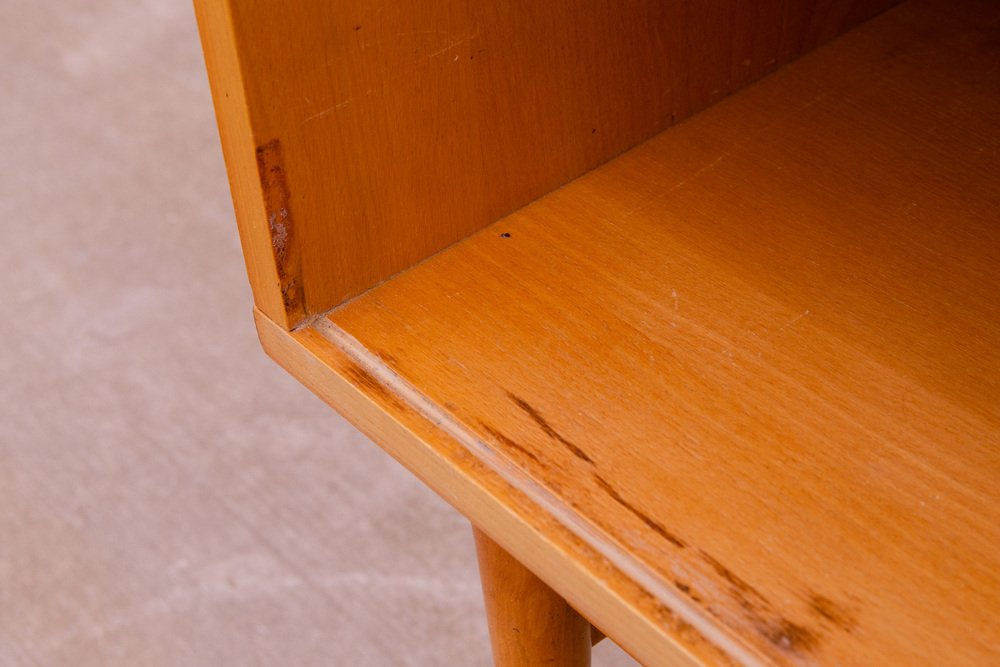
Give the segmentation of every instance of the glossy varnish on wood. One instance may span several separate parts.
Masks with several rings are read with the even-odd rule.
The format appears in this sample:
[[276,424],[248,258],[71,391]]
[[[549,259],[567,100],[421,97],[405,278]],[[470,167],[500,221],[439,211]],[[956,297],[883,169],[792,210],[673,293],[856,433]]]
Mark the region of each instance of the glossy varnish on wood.
[[893,0],[731,0],[712,4],[683,0],[507,2],[469,0],[365,2],[195,0],[255,301],[273,320],[289,328],[308,314],[324,311],[501,217],[886,7]]
[[695,660],[709,663],[985,665],[1000,661],[1000,361],[1000,31],[995,2],[909,1],[831,45],[359,297],[308,328],[287,335],[260,317],[262,339],[272,355],[343,411],[645,664]]
[[475,528],[474,532],[495,667],[523,667],[527,665],[547,665],[553,667],[589,667],[591,654],[591,627],[589,622],[578,614],[566,601],[482,531]]

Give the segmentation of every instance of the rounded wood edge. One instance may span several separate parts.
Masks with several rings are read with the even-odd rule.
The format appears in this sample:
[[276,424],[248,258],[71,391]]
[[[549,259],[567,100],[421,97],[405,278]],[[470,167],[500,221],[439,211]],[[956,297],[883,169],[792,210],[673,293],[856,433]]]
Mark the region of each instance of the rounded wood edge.
[[643,595],[639,585],[621,575],[594,577],[594,564],[606,562],[568,532],[554,530],[525,499],[517,498],[498,476],[470,461],[435,425],[393,404],[395,398],[359,385],[351,374],[352,364],[346,354],[310,327],[288,332],[255,307],[254,314],[259,338],[266,354],[363,432],[483,531],[492,536],[502,536],[501,547],[540,576],[577,611],[608,633],[608,637],[646,667],[689,667],[739,664],[718,645],[688,628],[681,638],[660,620],[666,609],[657,603],[652,613],[636,598]]

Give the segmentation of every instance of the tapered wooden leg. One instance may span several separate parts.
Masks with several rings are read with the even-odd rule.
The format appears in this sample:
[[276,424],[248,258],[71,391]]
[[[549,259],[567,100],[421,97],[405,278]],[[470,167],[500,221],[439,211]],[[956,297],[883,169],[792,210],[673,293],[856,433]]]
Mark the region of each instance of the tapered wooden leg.
[[556,593],[486,535],[474,527],[475,539],[493,652],[495,667],[590,667],[591,626]]

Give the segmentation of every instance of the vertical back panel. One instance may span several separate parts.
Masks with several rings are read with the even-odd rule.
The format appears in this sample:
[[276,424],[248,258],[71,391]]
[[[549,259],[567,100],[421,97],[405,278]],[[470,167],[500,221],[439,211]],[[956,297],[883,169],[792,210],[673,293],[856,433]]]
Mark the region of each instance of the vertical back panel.
[[[594,167],[889,5],[894,0],[593,0],[501,1],[445,0],[384,3],[362,2],[196,0],[206,50],[227,52],[208,61],[223,136],[249,134],[224,143],[245,248],[270,248],[272,257],[247,259],[258,305],[271,318],[287,326],[340,303]],[[247,119],[231,118],[226,102],[240,96]],[[264,186],[245,187],[254,178]]]

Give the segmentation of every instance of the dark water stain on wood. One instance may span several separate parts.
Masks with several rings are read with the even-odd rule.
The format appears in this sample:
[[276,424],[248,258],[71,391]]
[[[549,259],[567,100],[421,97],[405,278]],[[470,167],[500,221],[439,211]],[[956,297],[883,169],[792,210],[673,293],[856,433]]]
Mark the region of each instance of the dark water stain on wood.
[[606,480],[598,474],[594,474],[594,478],[598,485],[614,500],[638,518],[646,525],[663,538],[678,548],[686,548],[686,543],[666,529],[663,525],[651,518],[629,502]]
[[777,612],[769,600],[750,584],[706,552],[700,551],[700,556],[729,586],[730,594],[741,610],[743,615],[756,631],[772,645],[784,652],[799,654],[813,651],[818,647],[820,638],[817,632],[801,624],[793,622]]
[[508,391],[507,395],[514,403],[519,408],[524,412],[551,438],[559,442],[563,445],[576,457],[590,464],[595,463],[585,451],[558,433],[538,411],[525,400]]
[[696,603],[700,603],[703,601],[702,597],[695,592],[689,584],[678,580],[674,580],[673,583],[676,588],[682,593]]
[[357,364],[350,363],[343,368],[343,370],[353,385],[363,390],[366,394],[373,395],[384,403],[389,405],[398,410],[404,410],[407,408],[394,393],[369,372]]
[[305,316],[305,305],[304,288],[301,278],[301,261],[295,238],[295,229],[291,205],[291,197],[284,168],[282,149],[280,141],[276,139],[257,147],[256,157],[271,241],[283,302],[291,320],[302,320]]
[[808,652],[814,650],[819,642],[818,636],[807,628],[783,618],[772,620],[767,620],[755,624],[756,629],[775,646],[781,650],[796,653]]
[[482,421],[478,421],[479,426],[498,442],[508,448],[518,452],[538,463],[541,462],[538,456],[525,447],[521,445],[512,439]]
[[813,593],[810,593],[807,597],[807,602],[811,611],[817,616],[838,628],[846,632],[850,632],[857,626],[857,619],[855,614],[851,611],[846,609],[827,597]]
[[399,364],[398,358],[388,352],[371,349],[372,353],[381,361],[389,366],[394,370],[398,370]]
[[748,583],[744,580],[736,575],[716,559],[702,550],[700,555],[716,572],[720,576],[743,595],[748,598],[754,598],[766,604],[765,598]]

